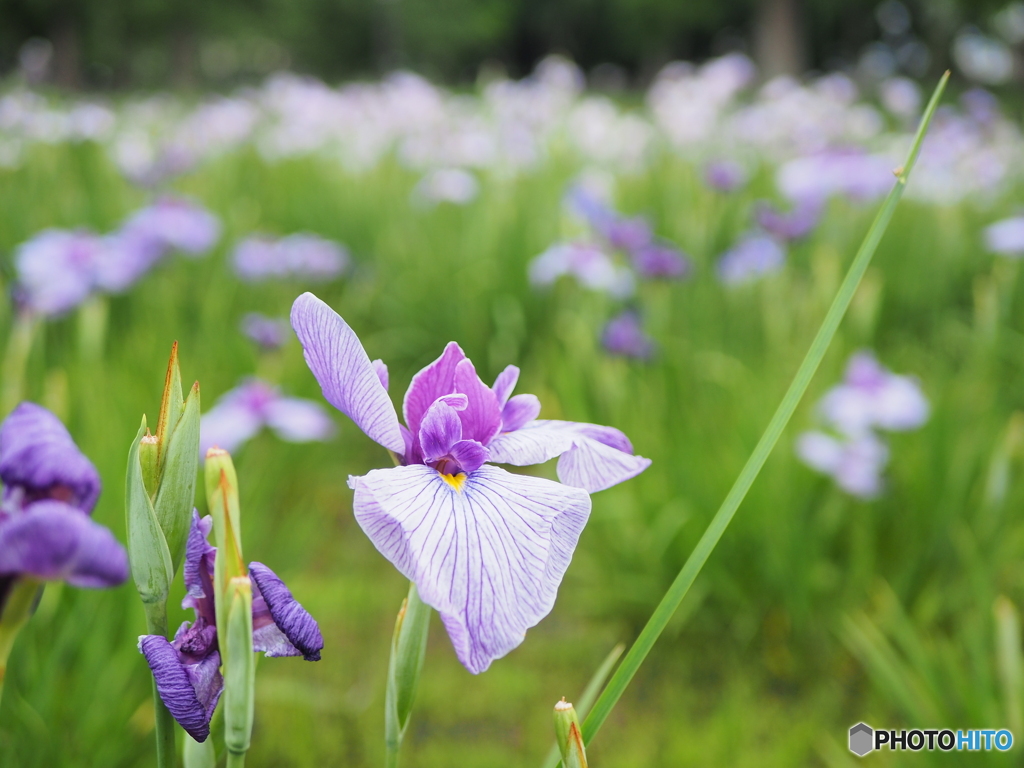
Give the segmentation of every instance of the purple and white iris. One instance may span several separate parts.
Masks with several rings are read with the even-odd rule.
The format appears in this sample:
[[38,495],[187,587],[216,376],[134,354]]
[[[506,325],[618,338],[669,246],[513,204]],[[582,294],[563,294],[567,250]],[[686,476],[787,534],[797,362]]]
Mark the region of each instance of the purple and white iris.
[[127,553],[108,529],[92,521],[90,515],[101,490],[100,478],[93,464],[80,452],[63,424],[44,407],[24,401],[15,408],[0,426],[0,479],[3,483],[3,494],[0,503],[0,611],[14,581],[20,577],[42,580],[63,580],[74,586],[96,588],[115,586],[123,582],[128,576]]
[[[612,427],[537,419],[541,404],[533,394],[512,395],[520,370],[507,366],[490,388],[480,380],[473,365],[456,343],[449,343],[440,357],[413,377],[403,401],[403,426],[388,395],[388,368],[379,360],[371,362],[355,333],[336,312],[309,292],[294,301],[291,322],[304,348],[305,358],[329,402],[351,418],[368,436],[392,452],[399,466],[349,478],[356,520],[380,552],[416,585],[424,602],[439,611],[460,662],[472,673],[478,673],[522,643],[527,630],[548,614],[592,506],[588,495],[640,474],[651,462],[633,453],[628,437]],[[509,473],[492,463],[527,466],[557,458],[559,482]]]
[[320,403],[282,395],[279,389],[259,379],[249,378],[222,396],[217,402],[201,419],[200,454],[204,458],[208,449],[215,446],[232,453],[267,426],[280,438],[288,442],[326,441],[334,435],[336,426]]
[[786,251],[778,241],[769,235],[755,232],[746,235],[734,246],[720,257],[717,266],[718,277],[725,285],[737,285],[747,283],[780,270],[785,263]]
[[119,293],[128,289],[171,252],[177,250],[192,256],[202,255],[215,244],[219,236],[220,224],[215,216],[197,204],[181,198],[165,197],[131,215],[117,231],[103,236],[84,230],[69,231],[54,229],[44,230],[18,247],[15,253],[16,283],[14,290],[15,299],[24,308],[47,317],[59,316],[76,307],[96,292]]
[[858,352],[851,357],[842,382],[827,392],[818,405],[818,413],[825,427],[835,432],[812,431],[802,434],[797,442],[797,453],[808,466],[831,476],[842,489],[860,498],[873,498],[881,492],[883,471],[889,457],[889,449],[876,431],[909,431],[920,427],[928,420],[930,409],[917,381],[911,377],[895,374],[885,369],[870,352]]
[[284,278],[303,278],[308,280],[323,281],[334,279],[343,273],[348,267],[350,260],[347,250],[339,243],[308,233],[296,233],[276,240],[264,235],[251,236],[238,243],[234,250],[233,261],[235,272],[243,281],[254,282]]
[[[161,635],[140,636],[138,646],[153,672],[159,695],[175,719],[193,739],[202,743],[209,735],[210,721],[224,687],[218,643],[213,581],[217,549],[206,542],[212,526],[211,516],[201,519],[195,510],[186,548],[184,578],[187,592],[181,607],[194,609],[195,621],[181,624],[172,642]],[[253,650],[269,657],[301,656],[308,661],[318,661],[324,644],[317,622],[294,598],[282,581],[265,565],[254,562],[249,564],[249,576],[253,591]]]

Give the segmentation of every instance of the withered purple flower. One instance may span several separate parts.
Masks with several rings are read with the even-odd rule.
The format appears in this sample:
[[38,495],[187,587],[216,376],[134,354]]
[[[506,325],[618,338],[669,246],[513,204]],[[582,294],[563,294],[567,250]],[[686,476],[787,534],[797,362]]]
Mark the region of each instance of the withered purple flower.
[[[512,395],[520,370],[509,365],[490,388],[480,380],[472,363],[456,343],[449,343],[440,357],[413,377],[403,403],[405,426],[401,425],[387,391],[387,367],[380,361],[371,362],[357,336],[339,315],[309,292],[294,302],[291,318],[309,366],[328,401],[348,416],[370,437],[391,451],[401,465],[350,478],[356,520],[380,552],[416,585],[423,601],[439,612],[459,659],[470,672],[478,673],[523,642],[526,630],[539,622],[552,608],[559,585],[591,509],[589,494],[640,474],[651,462],[634,454],[629,440],[617,429],[597,425],[537,419],[541,405],[535,395]],[[507,472],[488,462],[525,466],[557,458],[560,483]]]
[[[139,638],[139,648],[152,670],[160,697],[179,724],[197,741],[202,742],[208,737],[210,721],[224,687],[217,634],[213,583],[216,549],[206,541],[212,526],[212,517],[201,518],[194,510],[185,556],[184,577],[187,592],[181,607],[194,609],[195,621],[182,623],[171,642],[161,635],[144,635]],[[253,590],[253,650],[269,657],[302,655],[307,661],[318,661],[324,644],[317,622],[294,598],[282,581],[265,565],[253,561],[248,568]]]
[[108,529],[92,521],[89,516],[100,494],[100,479],[93,465],[79,450],[61,422],[44,407],[24,401],[0,424],[0,479],[4,485],[0,513],[0,609],[8,591],[18,577],[26,577],[41,580],[63,580],[74,586],[96,588],[118,585],[128,577],[127,553]]

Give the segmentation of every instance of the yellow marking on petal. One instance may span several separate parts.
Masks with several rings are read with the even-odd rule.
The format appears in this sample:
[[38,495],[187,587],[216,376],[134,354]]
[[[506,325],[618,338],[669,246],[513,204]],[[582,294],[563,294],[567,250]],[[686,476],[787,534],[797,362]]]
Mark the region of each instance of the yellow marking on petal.
[[461,492],[463,486],[467,478],[466,474],[461,472],[455,475],[446,474],[438,472],[439,474],[444,481],[455,490]]

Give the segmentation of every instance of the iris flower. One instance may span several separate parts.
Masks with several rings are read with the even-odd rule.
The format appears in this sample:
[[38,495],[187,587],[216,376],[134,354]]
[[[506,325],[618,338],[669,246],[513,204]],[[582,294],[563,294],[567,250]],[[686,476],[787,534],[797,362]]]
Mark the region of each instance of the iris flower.
[[[471,673],[478,673],[522,643],[526,631],[550,612],[559,586],[591,509],[590,494],[640,474],[651,462],[634,454],[629,440],[619,429],[564,421],[538,420],[540,402],[533,394],[512,395],[520,370],[509,365],[488,388],[458,344],[450,342],[440,357],[413,377],[402,405],[406,425],[401,425],[388,394],[388,367],[379,360],[371,362],[357,336],[338,314],[309,292],[296,299],[290,317],[310,368],[330,403],[351,418],[368,436],[392,452],[398,466],[349,477],[356,520],[380,552],[417,586],[422,600],[439,612],[460,661]],[[494,463],[526,466],[557,458],[559,482],[510,473]]]
[[323,407],[318,403],[303,399],[283,396],[279,389],[257,378],[248,378],[234,389],[224,394],[210,410],[201,417],[200,455],[205,457],[207,450],[215,445],[231,453],[253,437],[264,427],[268,427],[284,441],[293,442],[326,441],[334,436],[335,426]]
[[0,479],[4,485],[0,511],[0,610],[16,578],[23,577],[40,580],[63,580],[74,586],[96,588],[119,585],[128,577],[127,552],[108,529],[92,521],[89,516],[98,498],[101,488],[100,478],[93,464],[80,452],[62,423],[44,407],[23,401],[4,421],[0,429]]
[[[211,516],[201,519],[194,510],[185,556],[184,577],[187,592],[181,607],[194,609],[195,621],[181,624],[172,642],[161,635],[144,635],[139,638],[139,650],[145,657],[154,675],[159,695],[177,722],[197,741],[202,742],[208,737],[211,718],[224,687],[218,643],[213,583],[216,548],[206,542],[212,526]],[[269,657],[302,655],[306,661],[318,661],[324,644],[317,622],[294,598],[282,581],[265,565],[253,561],[248,568],[253,590],[253,650]]]
[[629,310],[625,310],[610,320],[606,325],[602,334],[602,344],[609,353],[617,355],[645,360],[650,359],[655,351],[655,345],[651,338],[644,332],[640,318],[636,312]]

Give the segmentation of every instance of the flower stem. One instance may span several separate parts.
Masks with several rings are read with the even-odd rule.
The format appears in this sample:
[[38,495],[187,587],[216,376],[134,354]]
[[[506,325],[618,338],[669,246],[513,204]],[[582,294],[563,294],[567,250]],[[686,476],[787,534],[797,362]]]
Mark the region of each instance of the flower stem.
[[244,768],[246,753],[227,752],[226,768]]
[[385,768],[397,768],[403,738],[410,719],[419,678],[424,661],[427,642],[431,609],[419,597],[415,584],[410,583],[409,592],[396,621],[389,663],[385,708]]
[[15,316],[3,361],[3,384],[0,390],[0,415],[6,415],[25,397],[25,380],[28,361],[36,329],[38,325],[37,318],[32,314],[19,312]]
[[[153,686],[156,744],[157,748],[157,768],[176,768],[175,720],[160,698],[154,677]],[[167,617],[166,600],[155,603],[144,603],[147,620],[147,633],[166,637],[168,621]]]
[[703,535],[586,719],[582,729],[585,743],[589,744],[609,715],[658,638],[667,625],[723,534],[788,423],[826,352],[902,196],[911,169],[918,156],[924,136],[949,78],[948,70],[935,89],[918,129],[905,164],[894,171],[897,182],[883,204],[853,261],[839,291],[794,378],[764,433],[731,489]]
[[32,613],[41,589],[40,583],[32,579],[18,579],[10,587],[6,597],[0,596],[0,703],[2,703],[3,688],[8,659],[18,633]]

